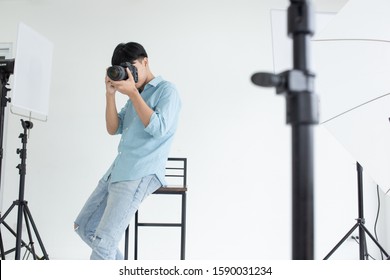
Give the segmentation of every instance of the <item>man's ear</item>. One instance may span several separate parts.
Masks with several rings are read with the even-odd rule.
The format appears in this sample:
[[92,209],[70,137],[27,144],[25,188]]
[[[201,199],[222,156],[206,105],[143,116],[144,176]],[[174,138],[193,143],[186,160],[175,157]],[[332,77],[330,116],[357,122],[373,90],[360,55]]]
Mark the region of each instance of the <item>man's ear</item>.
[[145,67],[149,65],[148,58],[146,57],[144,57],[142,61],[142,63],[143,63]]

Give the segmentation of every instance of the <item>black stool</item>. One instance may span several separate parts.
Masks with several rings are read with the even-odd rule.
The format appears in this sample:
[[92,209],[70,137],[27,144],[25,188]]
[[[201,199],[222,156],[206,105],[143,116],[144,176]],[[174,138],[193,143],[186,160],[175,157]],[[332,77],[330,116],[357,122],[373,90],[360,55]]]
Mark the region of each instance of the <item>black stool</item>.
[[[186,203],[187,181],[187,158],[168,158],[166,169],[166,175],[168,183],[168,187],[161,187],[152,194],[165,195],[181,195],[181,219],[180,223],[143,223],[139,222],[138,218],[139,210],[135,214],[135,221],[134,244],[134,260],[138,260],[138,227],[180,227],[181,231],[181,241],[180,246],[181,250],[180,255],[180,259],[183,260],[185,259],[185,244],[186,222]],[[125,240],[124,259],[128,260],[129,225],[125,233]],[[175,178],[181,183],[172,185],[169,182],[169,178]]]

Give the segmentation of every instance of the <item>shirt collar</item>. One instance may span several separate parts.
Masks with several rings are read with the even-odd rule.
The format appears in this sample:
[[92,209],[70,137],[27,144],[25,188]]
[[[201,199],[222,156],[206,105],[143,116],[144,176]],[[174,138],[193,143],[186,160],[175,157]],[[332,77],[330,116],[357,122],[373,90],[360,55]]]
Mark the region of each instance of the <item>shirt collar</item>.
[[143,90],[142,90],[141,94],[145,92],[150,88],[154,87],[154,88],[158,86],[158,84],[162,82],[163,80],[161,76],[158,76],[154,78],[145,85]]
[[150,86],[156,87],[159,83],[163,81],[162,77],[160,76],[158,76],[154,78],[145,86],[151,85]]

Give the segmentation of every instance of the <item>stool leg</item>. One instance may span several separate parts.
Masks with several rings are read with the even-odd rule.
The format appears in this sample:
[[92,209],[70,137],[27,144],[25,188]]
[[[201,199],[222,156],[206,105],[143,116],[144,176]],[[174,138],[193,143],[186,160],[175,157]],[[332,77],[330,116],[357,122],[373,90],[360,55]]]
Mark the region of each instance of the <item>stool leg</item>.
[[137,260],[138,258],[138,210],[135,214],[135,225],[134,242],[134,260]]
[[183,193],[182,196],[182,205],[181,230],[181,254],[180,259],[183,260],[185,259],[185,247],[186,239],[185,241],[186,233],[186,193]]
[[129,243],[128,245],[129,241],[129,225],[126,229],[125,234],[125,247],[124,256],[124,260],[128,260],[128,247]]

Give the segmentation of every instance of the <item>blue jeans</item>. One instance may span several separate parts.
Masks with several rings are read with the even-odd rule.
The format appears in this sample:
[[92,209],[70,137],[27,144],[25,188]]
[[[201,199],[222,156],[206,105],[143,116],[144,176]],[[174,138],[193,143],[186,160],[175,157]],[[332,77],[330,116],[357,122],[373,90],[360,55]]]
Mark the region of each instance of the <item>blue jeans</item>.
[[123,259],[123,255],[118,248],[119,243],[129,222],[143,200],[150,194],[160,187],[161,183],[155,175],[150,175],[137,180],[111,183],[109,178],[108,180],[101,179],[98,185],[89,198],[75,221],[75,230],[86,244],[92,248],[92,253],[89,259]]

